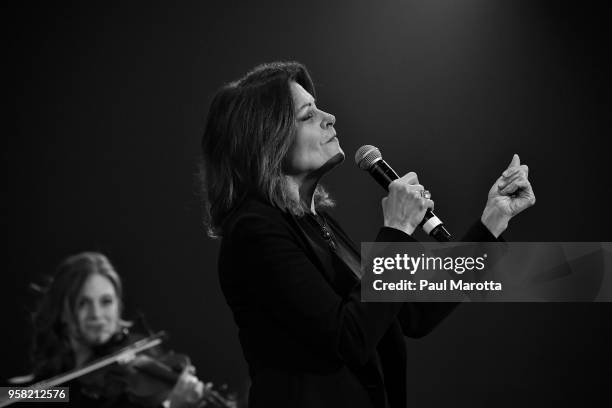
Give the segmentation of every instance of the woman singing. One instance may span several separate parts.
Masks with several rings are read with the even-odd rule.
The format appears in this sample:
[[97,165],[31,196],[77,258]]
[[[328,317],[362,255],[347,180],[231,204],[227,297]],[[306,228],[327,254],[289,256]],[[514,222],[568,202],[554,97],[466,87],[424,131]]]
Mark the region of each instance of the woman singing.
[[[336,118],[316,106],[314,86],[305,67],[295,61],[259,65],[240,79],[221,88],[212,100],[202,141],[203,160],[202,175],[209,235],[222,238],[218,265],[222,290],[233,313],[252,382],[249,398],[250,407],[407,407],[405,335],[416,337],[426,334],[450,311],[448,305],[415,303],[361,303],[360,298],[360,254],[354,243],[325,209],[334,204],[319,183],[322,177],[343,161],[344,157],[334,126]],[[493,241],[501,234],[511,217],[536,202],[524,167],[515,155],[505,177],[500,177],[492,188],[482,218],[470,229],[465,241]],[[375,241],[414,241],[411,235],[434,202],[426,197],[415,173],[411,172],[390,184],[388,195],[381,201],[384,221]]]
[[[59,267],[34,317],[35,333],[33,353],[34,375],[37,381],[49,378],[83,366],[99,356],[101,351],[113,341],[122,341],[130,324],[121,318],[122,306],[122,284],[119,276],[107,258],[99,253],[85,252],[67,258]],[[95,381],[95,387],[85,381],[75,381],[69,384],[71,406],[95,407],[140,406],[153,406],[148,403],[157,400],[163,405],[173,407],[194,407],[203,393],[204,386],[192,373],[192,366],[186,366],[173,389],[153,389],[146,401],[122,391],[126,381],[140,381],[139,377],[123,375],[121,371],[111,372]]]

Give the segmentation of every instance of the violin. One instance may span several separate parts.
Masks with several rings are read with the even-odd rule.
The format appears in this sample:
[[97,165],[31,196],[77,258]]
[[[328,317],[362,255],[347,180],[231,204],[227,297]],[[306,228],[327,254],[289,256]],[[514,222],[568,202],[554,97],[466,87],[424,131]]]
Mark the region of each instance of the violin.
[[[28,389],[42,390],[61,385],[74,380],[79,382],[82,394],[95,399],[102,398],[108,401],[127,396],[130,401],[145,407],[154,407],[164,405],[180,377],[189,365],[189,359],[186,355],[170,352],[162,352],[159,347],[167,336],[163,331],[146,337],[136,338],[124,331],[115,336],[110,342],[94,349],[94,359],[81,367],[31,385]],[[211,385],[205,385],[200,399],[192,401],[193,406],[206,406],[224,408],[236,408],[236,401],[213,389]],[[19,401],[19,399],[0,399],[0,407],[4,407]]]

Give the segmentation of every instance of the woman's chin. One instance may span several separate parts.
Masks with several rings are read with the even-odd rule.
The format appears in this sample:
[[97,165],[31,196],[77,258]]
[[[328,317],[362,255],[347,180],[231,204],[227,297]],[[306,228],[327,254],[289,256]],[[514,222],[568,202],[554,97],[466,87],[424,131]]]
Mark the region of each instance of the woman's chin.
[[94,333],[87,335],[85,339],[91,346],[101,345],[107,342],[111,337],[112,336],[108,333],[97,333],[93,334]]

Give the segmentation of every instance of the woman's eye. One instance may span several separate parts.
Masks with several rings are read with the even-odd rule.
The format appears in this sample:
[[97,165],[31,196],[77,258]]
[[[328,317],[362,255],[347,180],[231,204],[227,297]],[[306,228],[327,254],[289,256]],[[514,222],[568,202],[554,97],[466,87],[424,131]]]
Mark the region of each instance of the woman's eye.
[[312,112],[309,113],[300,120],[305,121],[310,119],[315,116],[314,115]]
[[90,302],[86,299],[82,299],[76,302],[76,310],[78,311],[82,311],[84,310],[90,306]]
[[113,303],[113,299],[109,298],[104,298],[106,299],[102,299],[101,303],[103,304],[101,305],[107,306],[112,304]]

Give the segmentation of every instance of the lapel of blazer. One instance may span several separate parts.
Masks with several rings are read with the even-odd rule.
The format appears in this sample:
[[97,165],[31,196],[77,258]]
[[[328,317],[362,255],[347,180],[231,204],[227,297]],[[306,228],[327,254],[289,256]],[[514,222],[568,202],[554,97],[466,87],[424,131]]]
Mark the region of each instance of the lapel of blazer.
[[293,214],[289,214],[289,220],[291,225],[296,231],[304,244],[305,248],[310,255],[317,267],[322,271],[324,276],[333,286],[335,279],[335,272],[333,266],[331,253],[326,244],[324,246],[312,237],[311,233],[310,233],[303,228],[301,224]]
[[[332,256],[329,249],[326,244],[321,244],[314,239],[309,232],[304,229],[296,216],[289,214],[288,218],[292,226],[298,233],[301,237],[307,251],[311,256],[318,268],[322,271],[324,276],[334,288],[337,280],[335,274],[332,262]],[[385,405],[385,400],[384,383],[378,355],[375,356],[357,374],[368,386],[368,393],[372,394],[372,398],[378,401],[381,407]],[[335,228],[346,237],[351,246],[351,248],[359,254],[359,252],[352,240],[348,239],[345,233],[331,217],[326,217],[327,221],[332,220]]]

